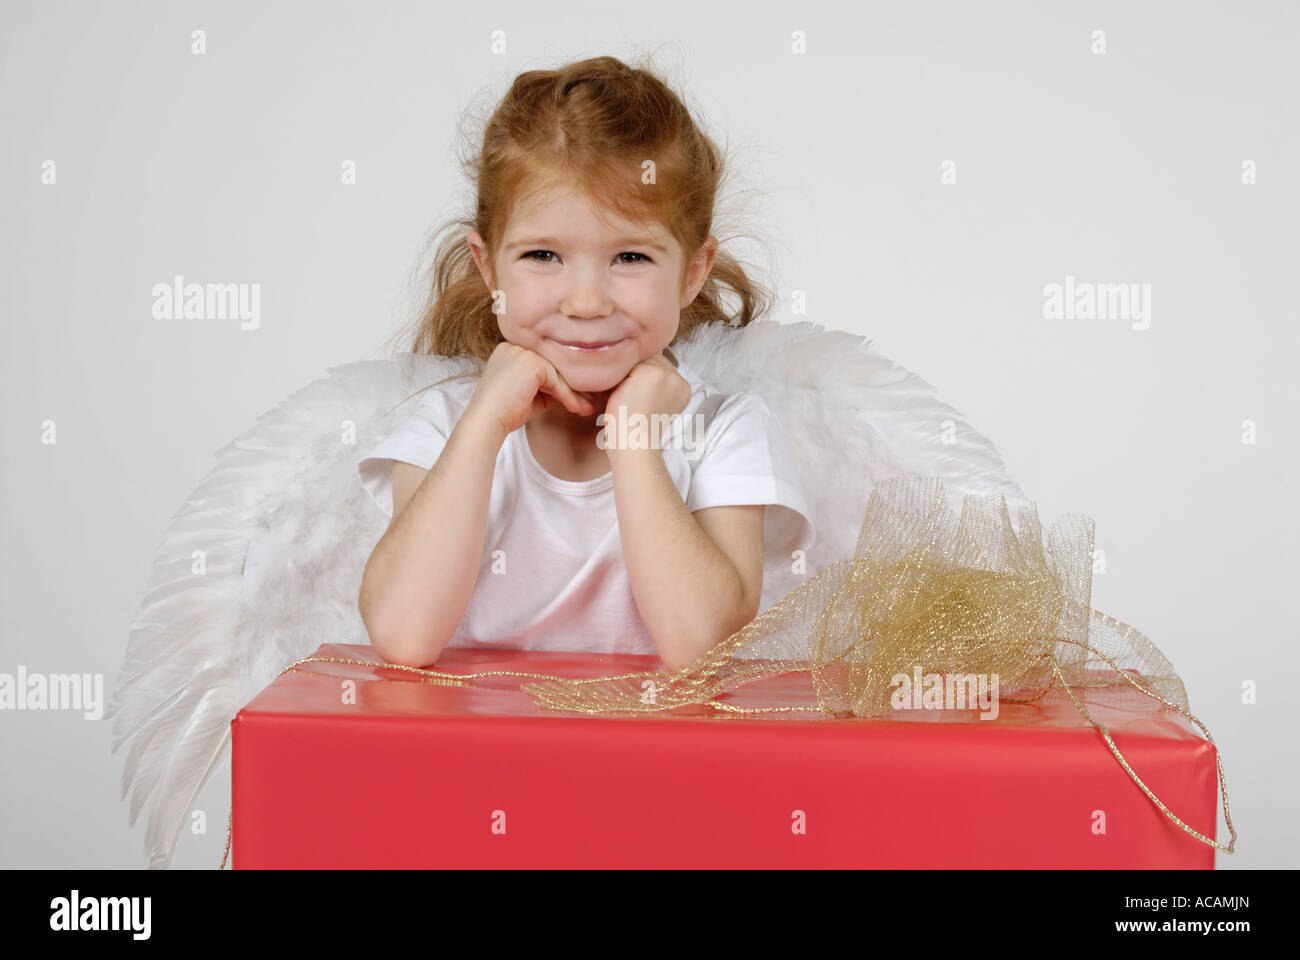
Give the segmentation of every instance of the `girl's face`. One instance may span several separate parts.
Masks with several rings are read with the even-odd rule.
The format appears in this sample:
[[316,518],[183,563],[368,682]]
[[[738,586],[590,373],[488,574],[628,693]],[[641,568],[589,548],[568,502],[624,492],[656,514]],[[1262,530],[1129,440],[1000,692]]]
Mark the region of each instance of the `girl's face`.
[[488,289],[498,296],[498,322],[504,339],[534,351],[550,362],[574,390],[599,393],[616,387],[636,364],[660,354],[677,333],[681,310],[692,301],[707,277],[716,255],[717,240],[710,236],[687,272],[683,288],[680,284],[684,254],[673,236],[656,223],[651,232],[610,215],[612,226],[598,220],[581,192],[563,191],[519,204],[504,233],[501,249],[489,261],[482,237],[475,229],[467,237]]

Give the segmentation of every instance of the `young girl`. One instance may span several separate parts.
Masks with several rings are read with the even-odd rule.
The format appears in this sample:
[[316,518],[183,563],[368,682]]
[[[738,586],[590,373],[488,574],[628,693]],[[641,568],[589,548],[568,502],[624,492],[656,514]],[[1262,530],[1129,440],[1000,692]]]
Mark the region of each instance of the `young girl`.
[[[519,75],[489,120],[476,166],[477,209],[437,251],[432,292],[413,350],[481,361],[476,379],[450,378],[426,390],[416,411],[357,462],[362,484],[391,520],[365,567],[358,606],[373,646],[389,663],[431,665],[446,647],[492,647],[657,654],[670,671],[691,662],[756,617],[765,558],[786,558],[814,541],[809,513],[780,423],[759,395],[721,395],[668,349],[708,322],[748,323],[763,311],[760,291],[709,233],[721,170],[718,152],[676,96],[652,73],[601,57]],[[645,439],[634,427],[658,416],[675,416],[672,434]],[[693,451],[680,441],[683,429],[708,421]],[[723,285],[741,300],[735,317],[719,306]]]

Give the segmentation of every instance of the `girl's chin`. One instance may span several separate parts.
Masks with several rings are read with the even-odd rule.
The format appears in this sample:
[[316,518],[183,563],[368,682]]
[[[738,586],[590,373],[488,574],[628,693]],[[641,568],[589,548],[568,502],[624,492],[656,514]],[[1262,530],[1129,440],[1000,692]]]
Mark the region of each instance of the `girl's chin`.
[[561,370],[561,374],[571,389],[581,393],[602,394],[610,392],[621,383],[625,376],[611,381],[607,378],[597,379],[584,379],[576,375],[570,376],[568,372]]
[[574,390],[583,392],[598,393],[611,390],[616,387],[627,377],[632,367],[621,364],[615,367],[597,367],[588,361],[565,362],[563,358],[558,358],[552,362],[566,383]]

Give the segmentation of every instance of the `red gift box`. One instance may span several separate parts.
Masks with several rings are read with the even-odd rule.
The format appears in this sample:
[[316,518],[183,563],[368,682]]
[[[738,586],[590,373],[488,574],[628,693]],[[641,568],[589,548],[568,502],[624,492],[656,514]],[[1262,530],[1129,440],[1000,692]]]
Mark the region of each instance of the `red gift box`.
[[[700,704],[658,713],[596,716],[539,709],[516,677],[476,679],[461,687],[385,666],[369,646],[325,644],[313,656],[363,660],[375,666],[309,662],[284,673],[232,720],[232,865],[236,868],[792,868],[1214,868],[1214,849],[1172,824],[1121,767],[1098,729],[1087,722],[1059,686],[1032,704],[1001,703],[996,719],[980,719],[977,710],[907,710],[876,718],[829,718],[811,711],[744,717]],[[1109,729],[1117,747],[1155,795],[1191,828],[1214,838],[1218,795],[1215,748],[1187,721],[1127,685],[1074,690],[1087,711]],[[430,669],[459,674],[498,670],[579,678],[659,669],[655,656],[452,649]],[[719,698],[742,707],[817,701],[807,672],[751,682]]]

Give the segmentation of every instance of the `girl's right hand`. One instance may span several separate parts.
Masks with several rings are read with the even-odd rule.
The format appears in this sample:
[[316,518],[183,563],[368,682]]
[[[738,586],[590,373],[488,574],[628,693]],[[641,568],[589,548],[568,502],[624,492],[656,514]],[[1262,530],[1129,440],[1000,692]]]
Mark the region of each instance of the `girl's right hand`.
[[466,411],[498,425],[505,436],[559,402],[577,416],[590,416],[596,413],[595,400],[590,394],[578,392],[569,387],[552,364],[535,352],[508,341],[503,341],[494,349],[487,362]]

